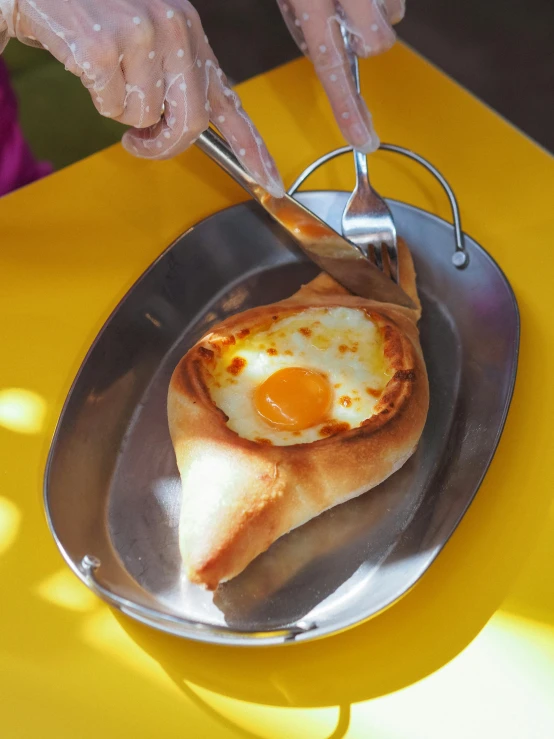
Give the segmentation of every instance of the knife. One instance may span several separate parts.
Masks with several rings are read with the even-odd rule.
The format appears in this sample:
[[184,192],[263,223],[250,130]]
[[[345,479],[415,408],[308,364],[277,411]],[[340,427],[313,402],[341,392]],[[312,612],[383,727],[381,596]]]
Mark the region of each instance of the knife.
[[384,302],[388,302],[414,309],[414,303],[403,289],[367,259],[359,248],[345,239],[313,213],[289,195],[279,198],[274,197],[261,187],[242,166],[223,137],[209,127],[196,141],[196,145],[244,188],[293,238],[309,258],[351,292],[362,297]]

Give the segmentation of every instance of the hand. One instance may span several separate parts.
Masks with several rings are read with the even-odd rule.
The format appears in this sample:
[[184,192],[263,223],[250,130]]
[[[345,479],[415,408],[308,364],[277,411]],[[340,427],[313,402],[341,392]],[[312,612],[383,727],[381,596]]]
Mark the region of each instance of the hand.
[[354,51],[359,56],[366,57],[384,52],[394,44],[396,37],[391,26],[401,20],[404,14],[405,0],[277,0],[279,6],[290,31],[300,48],[312,61],[327,94],[337,121],[345,137],[356,149],[368,153],[378,148],[379,140],[373,128],[372,118],[364,101],[356,90],[347,58],[341,32],[341,24],[348,31]]
[[239,98],[229,86],[205,35],[198,14],[188,0],[51,0],[0,0],[0,51],[5,43],[5,37],[16,37],[25,43],[47,49],[84,83],[90,91],[94,103],[101,114],[133,127],[123,135],[123,146],[136,155],[151,158],[168,158],[186,150],[212,121],[227,139],[235,154],[256,180],[274,195],[281,196],[284,191],[277,169],[254,125],[243,109]]

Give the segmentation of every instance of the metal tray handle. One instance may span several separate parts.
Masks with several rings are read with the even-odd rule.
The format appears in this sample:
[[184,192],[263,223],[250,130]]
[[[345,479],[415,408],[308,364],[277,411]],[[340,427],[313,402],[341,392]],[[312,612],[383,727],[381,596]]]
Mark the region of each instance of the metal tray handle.
[[[414,160],[430,172],[439,182],[445,191],[449,200],[451,208],[454,228],[455,250],[452,256],[452,263],[458,269],[463,269],[468,265],[469,259],[464,243],[464,236],[461,224],[461,217],[457,199],[451,186],[437,168],[420,155],[406,148],[390,144],[382,143],[379,150],[396,153]],[[295,181],[289,189],[288,194],[293,196],[309,176],[314,173],[317,169],[333,159],[353,151],[352,146],[344,146],[324,155],[307,167]]]
[[134,602],[113,593],[99,582],[95,572],[101,567],[101,562],[97,557],[87,554],[82,559],[79,568],[89,588],[105,601],[122,612],[133,617],[137,620],[150,626],[154,626],[163,630],[170,625],[201,632],[207,630],[211,632],[217,631],[237,635],[247,635],[262,642],[266,638],[282,637],[283,642],[293,641],[300,635],[317,628],[317,624],[313,622],[300,620],[288,626],[263,631],[234,629],[225,625],[219,625],[190,620],[183,617],[173,616]]

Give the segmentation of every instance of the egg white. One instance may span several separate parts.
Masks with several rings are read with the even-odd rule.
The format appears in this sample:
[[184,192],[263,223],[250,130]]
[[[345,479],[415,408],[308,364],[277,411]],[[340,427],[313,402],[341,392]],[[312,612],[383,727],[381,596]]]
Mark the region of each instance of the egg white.
[[[312,308],[275,321],[269,329],[253,332],[226,349],[218,360],[207,381],[209,392],[214,402],[228,417],[227,425],[243,438],[280,445],[288,445],[313,442],[326,436],[325,427],[333,423],[347,423],[350,428],[357,428],[372,415],[380,394],[393,374],[383,354],[383,339],[378,328],[364,311],[352,308],[337,307],[333,308]],[[269,423],[257,412],[253,399],[255,389],[274,373],[286,367],[298,367],[315,370],[327,376],[333,392],[332,405],[327,418],[323,423],[301,431],[280,430]],[[238,374],[228,372],[233,360],[238,358],[246,362]]]

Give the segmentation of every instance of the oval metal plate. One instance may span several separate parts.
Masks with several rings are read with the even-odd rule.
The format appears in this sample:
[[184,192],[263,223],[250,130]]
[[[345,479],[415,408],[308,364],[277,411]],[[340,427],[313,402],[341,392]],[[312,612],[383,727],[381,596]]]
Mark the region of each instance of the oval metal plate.
[[[185,351],[211,326],[232,313],[286,297],[318,272],[254,203],[243,204],[215,214],[180,237],[139,280],[112,314],[86,357],[64,406],[49,456],[45,482],[45,503],[51,530],[66,561],[85,583],[111,604],[140,621],[181,636],[215,643],[254,645],[301,641],[334,633],[374,616],[405,594],[428,568],[457,526],[476,493],[497,446],[509,406],[515,380],[519,338],[519,316],[513,292],[498,266],[476,242],[465,236],[470,265],[460,272],[452,264],[452,225],[407,204],[390,201],[398,232],[411,244],[423,306],[421,338],[430,378],[431,398],[429,418],[416,454],[402,469],[370,493],[326,513],[278,541],[239,576],[212,594],[188,583],[182,575],[177,539],[180,492],[178,475],[167,428],[166,393],[172,370]],[[302,202],[337,229],[348,194],[337,192],[308,192],[297,195]]]

